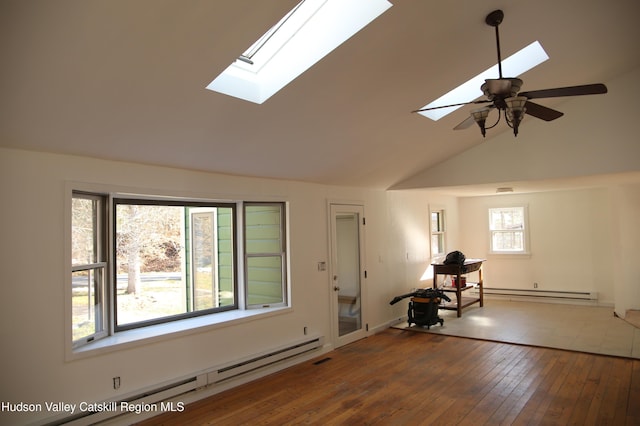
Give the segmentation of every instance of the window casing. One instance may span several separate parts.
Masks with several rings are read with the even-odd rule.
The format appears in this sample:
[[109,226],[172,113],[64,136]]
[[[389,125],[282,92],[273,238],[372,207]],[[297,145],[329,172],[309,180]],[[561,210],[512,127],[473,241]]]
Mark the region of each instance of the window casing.
[[524,254],[528,253],[528,240],[527,236],[528,230],[528,216],[526,206],[512,206],[506,207],[489,208],[489,214],[490,252],[494,254]]
[[181,201],[175,198],[165,199],[113,195],[72,191],[71,226],[72,341],[75,348],[118,332],[200,316],[253,307],[286,307],[288,302],[286,220],[286,204],[282,202],[261,203],[240,201],[226,202]]

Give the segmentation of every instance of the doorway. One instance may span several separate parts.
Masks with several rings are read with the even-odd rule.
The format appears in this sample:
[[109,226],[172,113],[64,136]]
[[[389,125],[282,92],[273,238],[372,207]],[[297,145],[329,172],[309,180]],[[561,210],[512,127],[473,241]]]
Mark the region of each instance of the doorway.
[[364,246],[363,242],[364,234],[364,209],[363,205],[330,204],[331,242],[331,268],[332,318],[333,343],[335,348],[360,339],[366,336],[366,325],[363,299],[365,294],[363,287],[366,272],[364,268]]

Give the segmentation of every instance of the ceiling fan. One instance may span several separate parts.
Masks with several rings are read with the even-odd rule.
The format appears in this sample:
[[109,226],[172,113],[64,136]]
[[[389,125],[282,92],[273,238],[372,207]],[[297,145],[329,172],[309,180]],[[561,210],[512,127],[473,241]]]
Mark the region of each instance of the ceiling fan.
[[[486,79],[481,89],[487,99],[483,99],[448,105],[419,109],[413,113],[437,109],[470,104],[490,104],[473,110],[468,118],[456,126],[454,130],[466,129],[474,123],[478,124],[484,138],[487,129],[495,127],[503,114],[507,123],[513,130],[516,137],[518,133],[518,128],[523,116],[527,114],[546,121],[551,121],[561,117],[564,113],[530,101],[532,99],[600,94],[607,93],[607,87],[603,84],[594,84],[547,89],[524,92],[519,92],[523,82],[520,78],[505,78],[502,74],[502,65],[499,34],[498,28],[504,17],[503,10],[495,10],[487,15],[485,20],[486,24],[495,28],[498,61],[499,79]],[[498,118],[495,123],[490,126],[486,126],[486,120],[492,109],[498,110]]]

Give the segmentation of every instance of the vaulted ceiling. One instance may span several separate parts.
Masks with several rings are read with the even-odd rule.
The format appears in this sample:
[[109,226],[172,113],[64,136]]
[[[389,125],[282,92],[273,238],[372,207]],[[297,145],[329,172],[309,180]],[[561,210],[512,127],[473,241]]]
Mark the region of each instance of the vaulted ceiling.
[[[476,127],[454,132],[452,128],[467,117],[469,106],[435,122],[411,112],[496,63],[494,31],[483,22],[486,14],[500,8],[506,15],[500,30],[503,58],[538,39],[551,59],[523,75],[523,91],[609,81],[639,66],[640,4],[637,0],[441,1],[392,0],[388,11],[260,106],[207,90],[205,86],[292,7],[298,0],[187,0],[56,0],[1,0],[0,5],[0,94],[0,146],[55,152],[224,173],[340,185],[386,188],[509,130],[503,123],[488,133],[485,141]],[[560,110],[565,99],[551,99],[540,103]],[[597,96],[584,97],[584,102],[598,102]]]

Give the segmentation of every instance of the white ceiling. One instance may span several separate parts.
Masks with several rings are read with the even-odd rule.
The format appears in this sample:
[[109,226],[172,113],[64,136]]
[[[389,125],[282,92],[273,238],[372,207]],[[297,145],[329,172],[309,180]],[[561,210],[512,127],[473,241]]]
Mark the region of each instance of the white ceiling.
[[[261,106],[206,90],[205,86],[294,5],[298,0],[141,0],[49,1],[1,0],[0,5],[0,46],[3,64],[0,71],[0,146],[64,153],[217,172],[340,185],[386,188],[480,143],[483,139],[475,126],[461,132],[451,129],[466,118],[470,106],[435,122],[411,112],[496,63],[494,30],[483,22],[487,13],[500,7],[506,14],[500,29],[503,58],[538,39],[551,59],[521,76],[525,82],[522,91],[609,81],[639,66],[640,4],[637,0],[537,0],[437,1],[395,0],[387,12]],[[561,110],[563,99],[554,99],[538,102]],[[487,139],[509,129],[502,125],[487,134]]]

